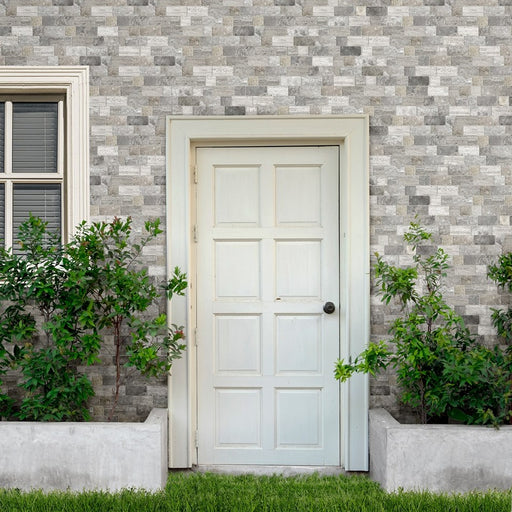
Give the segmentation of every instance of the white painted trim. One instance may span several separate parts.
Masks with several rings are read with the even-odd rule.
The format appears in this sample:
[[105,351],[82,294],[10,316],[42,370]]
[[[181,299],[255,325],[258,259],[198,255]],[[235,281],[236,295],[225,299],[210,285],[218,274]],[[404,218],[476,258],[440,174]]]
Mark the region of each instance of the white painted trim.
[[38,67],[0,66],[0,94],[41,93],[55,93],[64,94],[66,98],[66,126],[67,132],[64,168],[65,172],[65,184],[64,199],[66,206],[65,224],[63,225],[64,237],[69,236],[80,222],[89,218],[90,193],[89,188],[89,72],[87,66],[48,66]]
[[13,105],[11,101],[5,101],[5,123],[4,132],[5,136],[4,141],[4,175],[9,176],[11,175],[12,167],[12,134],[13,112]]
[[4,242],[6,248],[12,247],[13,239],[13,217],[12,213],[13,209],[13,183],[10,179],[4,183],[4,196],[5,208],[4,217],[5,221],[4,228],[5,231],[4,236]]
[[[335,144],[340,146],[340,226],[341,284],[346,292],[340,311],[341,331],[340,349],[341,357],[355,356],[363,350],[369,339],[369,143],[369,128],[368,117],[363,115],[306,117],[298,116],[218,117],[168,117],[166,125],[167,173],[167,259],[168,275],[176,265],[186,272],[193,287],[184,301],[174,300],[169,310],[170,321],[185,326],[189,339],[187,354],[173,366],[173,373],[169,380],[170,439],[169,467],[190,467],[195,461],[193,434],[195,427],[195,350],[192,344],[195,312],[192,297],[195,293],[194,268],[190,249],[192,233],[192,147],[200,143],[237,145],[246,144]],[[368,377],[363,375],[352,378],[350,383],[342,385],[341,421],[344,469],[366,471],[368,466]]]
[[64,143],[65,139],[64,128],[65,125],[64,120],[64,103],[61,99],[58,102],[58,128],[57,132],[58,136],[57,147],[57,173],[62,176],[64,173],[64,162],[65,152]]

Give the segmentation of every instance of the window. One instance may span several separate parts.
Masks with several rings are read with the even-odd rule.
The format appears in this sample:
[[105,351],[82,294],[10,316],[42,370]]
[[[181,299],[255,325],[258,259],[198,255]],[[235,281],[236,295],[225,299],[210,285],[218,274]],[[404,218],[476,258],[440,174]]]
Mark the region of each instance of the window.
[[20,224],[27,219],[30,213],[46,220],[51,230],[59,233],[65,241],[80,222],[88,219],[89,205],[88,150],[88,69],[82,66],[76,67],[44,67],[40,68],[0,67],[0,238],[9,247],[15,242]]
[[27,96],[0,97],[0,155],[0,238],[8,246],[12,246],[16,239],[19,227],[31,214],[47,221],[50,230],[62,236],[63,185],[64,181],[64,98],[48,96]]

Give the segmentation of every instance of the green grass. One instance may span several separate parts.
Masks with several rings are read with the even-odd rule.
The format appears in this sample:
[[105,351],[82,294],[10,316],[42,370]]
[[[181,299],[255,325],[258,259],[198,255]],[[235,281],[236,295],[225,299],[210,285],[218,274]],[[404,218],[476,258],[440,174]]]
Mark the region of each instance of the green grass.
[[53,512],[57,511],[76,512],[143,511],[210,512],[261,512],[351,511],[358,512],[402,511],[483,512],[511,512],[512,492],[471,493],[462,495],[439,495],[428,493],[403,493],[386,494],[378,485],[364,477],[331,476],[327,477],[311,476],[287,478],[276,476],[269,477],[212,475],[195,473],[189,474],[171,474],[165,491],[153,494],[139,491],[125,491],[115,494],[97,492],[77,493],[45,493],[39,492],[23,493],[16,490],[0,490],[0,511],[18,512]]

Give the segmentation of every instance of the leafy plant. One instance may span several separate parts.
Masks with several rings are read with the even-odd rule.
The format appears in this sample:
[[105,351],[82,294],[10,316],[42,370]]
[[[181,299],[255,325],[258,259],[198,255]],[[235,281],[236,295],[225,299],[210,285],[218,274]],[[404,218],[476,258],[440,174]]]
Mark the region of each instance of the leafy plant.
[[469,424],[473,423],[498,425],[504,422],[511,416],[510,405],[512,390],[510,375],[512,368],[512,358],[497,347],[490,349],[476,342],[460,317],[444,300],[442,294],[442,281],[449,267],[447,254],[440,247],[432,251],[428,244],[432,236],[418,223],[411,222],[409,230],[404,234],[404,241],[410,246],[414,263],[406,269],[390,265],[377,254],[375,269],[376,283],[384,303],[389,304],[392,300],[398,302],[404,314],[393,322],[389,330],[393,350],[383,341],[372,343],[352,362],[336,361],[335,377],[343,383],[355,372],[374,374],[389,367],[395,368],[401,392],[401,400],[418,412],[420,421],[424,423],[449,417]]
[[[488,267],[488,275],[497,285],[499,289],[512,292],[512,253],[508,252],[500,256],[497,263]],[[512,310],[510,306],[506,309],[491,308],[491,317],[493,326],[496,328],[498,335],[502,337],[507,345],[506,350],[507,355],[512,359]],[[509,373],[508,378],[512,381],[512,373]]]
[[[497,285],[499,289],[512,292],[512,253],[505,253],[498,258],[498,263],[488,267],[488,275]],[[499,335],[502,336],[508,345],[508,350],[509,354],[512,350],[512,310],[509,306],[506,310],[492,308],[492,322]]]
[[[21,376],[20,386],[25,393],[19,404],[5,393],[0,394],[0,416],[37,420],[65,420],[88,419],[87,401],[94,393],[90,380],[80,371],[80,366],[100,363],[99,354],[106,333],[113,332],[115,349],[116,383],[110,416],[112,418],[117,404],[124,366],[130,366],[147,377],[164,375],[185,348],[183,330],[175,325],[168,329],[166,316],[162,314],[152,318],[148,311],[155,306],[163,293],[170,298],[174,295],[182,295],[187,285],[185,276],[176,268],[170,280],[159,290],[139,264],[144,247],[161,233],[158,220],[145,223],[146,234],[139,244],[130,244],[131,219],[115,219],[110,223],[82,224],[69,244],[63,246],[48,232],[46,223],[32,216],[19,229],[20,251],[0,249],[0,376],[10,370],[17,370]],[[126,358],[126,365],[121,364],[122,358]]]
[[[73,262],[78,262],[80,270],[86,269],[85,274],[77,277],[91,279],[94,284],[92,293],[93,307],[87,311],[88,317],[100,331],[111,329],[114,337],[116,377],[113,405],[108,419],[112,419],[119,399],[119,392],[122,380],[121,362],[122,356],[127,355],[126,366],[135,368],[144,376],[161,376],[169,371],[174,360],[179,358],[185,347],[180,341],[184,338],[183,330],[175,325],[168,329],[166,315],[161,314],[151,319],[141,315],[162,295],[151,281],[145,269],[136,266],[144,247],[157,236],[162,233],[158,220],[145,223],[146,236],[137,244],[129,244],[131,229],[131,218],[123,220],[117,218],[111,223],[97,223],[90,226],[82,224],[73,240],[67,247],[68,253]],[[183,295],[187,284],[185,275],[176,267],[173,276],[162,288],[169,299],[175,295]],[[163,350],[167,353],[166,358],[158,357]]]
[[[63,249],[53,235],[47,232],[45,222],[32,217],[20,227],[19,238],[20,252],[0,249],[0,345],[3,355],[4,370],[8,367],[20,371],[22,378],[20,386],[24,389],[24,396],[17,408],[11,399],[1,414],[5,416],[12,414],[16,419],[44,420],[70,420],[88,418],[87,401],[93,394],[91,382],[78,372],[78,365],[92,359],[99,349],[100,339],[96,327],[91,328],[82,322],[81,311],[91,303],[87,301],[88,289],[83,290],[83,297],[76,298],[77,287],[70,278],[63,263],[65,258]],[[95,340],[87,344],[83,339]]]

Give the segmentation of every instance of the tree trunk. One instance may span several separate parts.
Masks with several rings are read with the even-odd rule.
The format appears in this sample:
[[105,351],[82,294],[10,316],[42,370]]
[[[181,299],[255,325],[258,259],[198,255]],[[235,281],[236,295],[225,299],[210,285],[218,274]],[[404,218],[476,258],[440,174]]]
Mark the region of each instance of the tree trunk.
[[121,317],[117,317],[114,322],[114,334],[115,354],[116,374],[115,387],[115,391],[111,410],[107,421],[112,421],[116,409],[118,404],[119,396],[119,391],[121,383],[121,368],[120,359],[121,337],[121,329],[122,319]]

